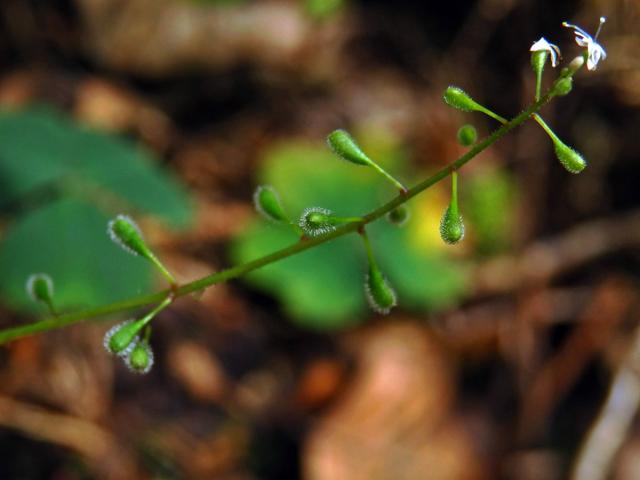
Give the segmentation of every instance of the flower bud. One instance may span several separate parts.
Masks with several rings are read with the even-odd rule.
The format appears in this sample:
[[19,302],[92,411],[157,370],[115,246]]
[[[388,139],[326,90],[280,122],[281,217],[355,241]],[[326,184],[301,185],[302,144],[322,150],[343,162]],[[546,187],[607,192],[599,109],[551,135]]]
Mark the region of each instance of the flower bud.
[[37,273],[29,276],[26,283],[26,290],[30,297],[35,301],[44,303],[50,306],[52,304],[54,292],[54,285],[50,276],[45,273]]
[[477,138],[477,132],[474,126],[469,124],[461,126],[457,133],[457,139],[460,145],[465,146],[471,146],[476,142]]
[[553,89],[555,94],[559,96],[563,96],[569,94],[572,89],[573,80],[571,76],[565,77],[559,79],[554,85]]
[[258,186],[253,197],[255,208],[261,215],[270,220],[277,222],[288,222],[289,220],[282,206],[276,190],[271,186]]
[[569,64],[568,68],[569,70],[574,72],[578,70],[584,65],[585,61],[585,59],[583,55],[579,55],[574,58]]
[[332,219],[333,213],[327,209],[319,207],[311,207],[304,210],[299,220],[298,225],[306,235],[314,237],[322,235],[335,230],[336,227]]
[[455,244],[463,239],[465,231],[463,220],[461,214],[460,216],[456,209],[452,208],[452,205],[449,205],[441,219],[440,226],[440,234],[443,241],[449,244]]
[[371,165],[373,162],[362,150],[349,133],[342,129],[338,129],[328,135],[327,142],[330,148],[339,156],[343,159],[352,163],[360,165]]
[[125,358],[125,365],[133,372],[141,374],[145,374],[150,371],[154,363],[154,354],[149,344],[145,339],[136,343],[134,347]]
[[554,142],[554,148],[556,155],[560,162],[568,172],[576,174],[581,172],[587,165],[586,160],[577,152],[557,139]]
[[138,342],[138,334],[145,324],[143,320],[128,320],[114,326],[106,332],[103,342],[105,349],[110,353],[118,356],[125,357],[132,351]]
[[393,307],[397,304],[397,298],[395,292],[389,283],[382,274],[375,264],[370,264],[369,270],[365,280],[365,292],[368,303],[373,310],[381,314],[388,314]]
[[407,222],[410,217],[410,212],[408,208],[404,203],[386,214],[386,219],[391,223],[397,226],[403,226]]
[[153,263],[156,267],[167,279],[174,286],[176,281],[173,276],[162,263],[153,253],[146,244],[139,228],[135,222],[127,215],[120,214],[114,219],[109,221],[107,231],[111,239],[125,250],[132,254],[141,256]]
[[108,223],[108,233],[111,239],[125,250],[132,254],[146,257],[150,252],[142,236],[142,234],[137,224],[127,215],[120,214]]
[[532,51],[531,58],[531,64],[533,71],[537,73],[543,71],[546,62],[549,54],[547,51],[543,50]]
[[479,110],[479,104],[472,99],[468,94],[458,87],[450,86],[444,91],[443,99],[447,104],[454,108],[469,112]]

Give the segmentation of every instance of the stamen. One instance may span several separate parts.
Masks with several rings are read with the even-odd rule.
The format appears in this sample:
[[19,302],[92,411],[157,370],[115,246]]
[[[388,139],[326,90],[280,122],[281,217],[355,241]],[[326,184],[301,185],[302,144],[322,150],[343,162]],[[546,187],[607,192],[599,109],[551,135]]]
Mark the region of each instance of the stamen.
[[595,41],[598,37],[601,31],[603,25],[606,21],[606,18],[602,16],[599,20],[599,25],[594,38]]

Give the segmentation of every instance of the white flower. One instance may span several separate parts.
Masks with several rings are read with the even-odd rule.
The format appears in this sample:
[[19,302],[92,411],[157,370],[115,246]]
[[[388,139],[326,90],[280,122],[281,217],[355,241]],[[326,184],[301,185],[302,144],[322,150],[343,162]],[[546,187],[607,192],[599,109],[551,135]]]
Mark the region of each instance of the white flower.
[[604,49],[596,40],[603,24],[606,20],[605,17],[600,17],[600,21],[598,29],[595,36],[593,38],[578,26],[563,22],[562,26],[574,29],[575,39],[576,42],[579,46],[587,48],[587,66],[588,70],[595,70],[599,61],[606,59],[606,53]]
[[530,49],[531,52],[546,51],[550,54],[552,67],[556,67],[558,63],[558,59],[561,55],[559,47],[555,45],[550,43],[542,37],[532,45]]

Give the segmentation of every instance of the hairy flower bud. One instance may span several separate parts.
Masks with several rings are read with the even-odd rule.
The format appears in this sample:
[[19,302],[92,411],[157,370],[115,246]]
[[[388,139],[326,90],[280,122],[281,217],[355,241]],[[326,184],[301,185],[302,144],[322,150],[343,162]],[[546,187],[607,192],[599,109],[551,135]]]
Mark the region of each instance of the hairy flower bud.
[[54,290],[54,285],[50,276],[45,273],[37,273],[29,276],[26,283],[26,290],[30,297],[35,301],[43,302],[48,305],[52,305]]
[[386,219],[391,223],[397,226],[401,226],[405,225],[408,220],[411,216],[408,208],[404,203],[386,214]]
[[340,157],[345,160],[358,165],[371,165],[373,162],[362,150],[350,134],[344,130],[338,129],[328,135],[327,142],[330,148]]
[[447,104],[454,108],[464,111],[474,111],[478,110],[479,104],[472,99],[468,94],[458,87],[450,86],[444,91],[443,99]]
[[440,234],[443,241],[449,244],[455,244],[464,238],[465,230],[462,216],[453,210],[450,204],[445,211],[441,219],[440,226]]
[[314,237],[322,235],[335,230],[336,226],[332,219],[333,213],[327,209],[319,207],[309,207],[303,211],[298,223],[299,226],[306,235]]
[[154,363],[154,355],[149,343],[145,339],[136,343],[125,358],[125,363],[128,368],[135,373],[144,374],[148,373],[151,369]]
[[568,172],[576,174],[581,172],[587,165],[586,160],[577,152],[570,147],[558,140],[554,141],[554,148],[556,155],[560,162]]
[[255,208],[261,215],[270,220],[277,222],[288,222],[289,220],[281,204],[281,202],[277,192],[272,186],[258,186],[254,193],[253,199]]
[[365,279],[365,292],[368,303],[373,310],[381,314],[388,314],[393,307],[397,304],[397,298],[394,290],[375,264],[370,264],[369,271]]
[[467,146],[467,147],[472,145],[476,142],[477,138],[477,132],[474,126],[469,124],[465,124],[458,130],[457,135],[457,139],[459,144],[463,146]]
[[135,320],[131,319],[114,326],[106,332],[103,342],[105,349],[110,353],[119,356],[126,357],[133,349],[138,341],[138,334],[145,324],[140,320]]

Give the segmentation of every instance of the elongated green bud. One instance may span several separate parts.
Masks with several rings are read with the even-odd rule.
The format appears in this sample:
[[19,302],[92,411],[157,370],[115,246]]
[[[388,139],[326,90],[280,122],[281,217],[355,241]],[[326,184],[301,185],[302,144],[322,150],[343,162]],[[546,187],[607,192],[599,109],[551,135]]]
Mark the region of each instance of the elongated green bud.
[[327,138],[327,142],[330,148],[340,157],[345,160],[355,164],[369,166],[374,163],[362,150],[350,134],[344,130],[338,129],[329,134]]
[[375,264],[370,263],[369,270],[365,279],[365,292],[368,303],[373,310],[381,314],[388,314],[393,307],[397,304],[397,298],[394,290]]
[[455,244],[463,239],[465,231],[463,220],[459,212],[458,203],[457,180],[457,172],[453,171],[451,176],[452,180],[452,191],[450,204],[445,211],[441,219],[440,226],[440,235],[444,242],[450,244]]
[[501,123],[507,123],[507,120],[494,112],[473,100],[468,94],[458,87],[453,86],[449,86],[445,91],[443,95],[443,100],[452,107],[466,112],[476,111],[481,112],[493,118]]
[[369,238],[364,228],[359,232],[363,241],[369,265],[368,272],[365,277],[365,285],[364,283],[365,296],[371,308],[375,311],[381,314],[387,314],[397,303],[396,293],[383,275],[377,265]]
[[258,186],[254,193],[253,199],[255,208],[261,215],[270,220],[277,222],[290,222],[283,208],[277,191],[271,186]]
[[403,204],[387,213],[386,216],[387,221],[397,226],[404,226],[410,217],[410,211],[406,205]]
[[538,50],[532,52],[531,57],[531,64],[532,68],[536,75],[540,75],[544,69],[549,53],[544,50]]
[[540,116],[537,113],[532,116],[548,135],[553,142],[556,155],[562,165],[568,172],[576,174],[581,172],[587,165],[586,160],[577,152],[562,142],[559,138]]
[[107,232],[112,240],[126,251],[134,255],[139,255],[152,262],[169,281],[173,286],[176,282],[173,276],[147,246],[140,230],[136,223],[128,215],[119,214],[108,223]]
[[125,365],[133,372],[141,374],[145,374],[150,371],[154,363],[154,355],[150,345],[147,340],[138,341],[125,358]]
[[587,165],[586,160],[577,152],[556,138],[554,141],[554,148],[556,155],[560,162],[568,172],[576,174],[581,172]]
[[443,99],[447,104],[454,108],[464,111],[474,111],[479,110],[480,105],[471,98],[468,94],[458,87],[450,86],[444,91]]
[[476,142],[477,138],[477,132],[474,126],[469,124],[465,124],[458,130],[457,135],[457,139],[459,144],[463,146],[467,146],[467,147],[472,145]]
[[131,319],[114,326],[106,332],[103,342],[105,349],[110,353],[118,356],[125,357],[132,351],[138,342],[138,334],[145,325],[145,319],[135,320]]
[[147,258],[151,253],[144,240],[141,232],[137,224],[127,215],[120,214],[108,223],[108,234],[112,240],[126,251],[134,255],[139,255]]
[[26,290],[29,296],[35,301],[44,303],[52,310],[54,290],[54,285],[50,276],[45,273],[37,273],[29,276],[26,283]]
[[567,77],[564,77],[555,82],[553,89],[554,93],[559,96],[564,96],[571,92],[572,88],[573,80],[571,76]]
[[298,223],[299,226],[306,235],[313,237],[323,235],[336,229],[335,223],[333,220],[333,213],[327,209],[319,207],[309,207],[303,211]]
[[440,234],[443,241],[449,244],[455,244],[463,239],[465,231],[464,225],[462,217],[454,212],[450,204],[441,218],[440,227]]

